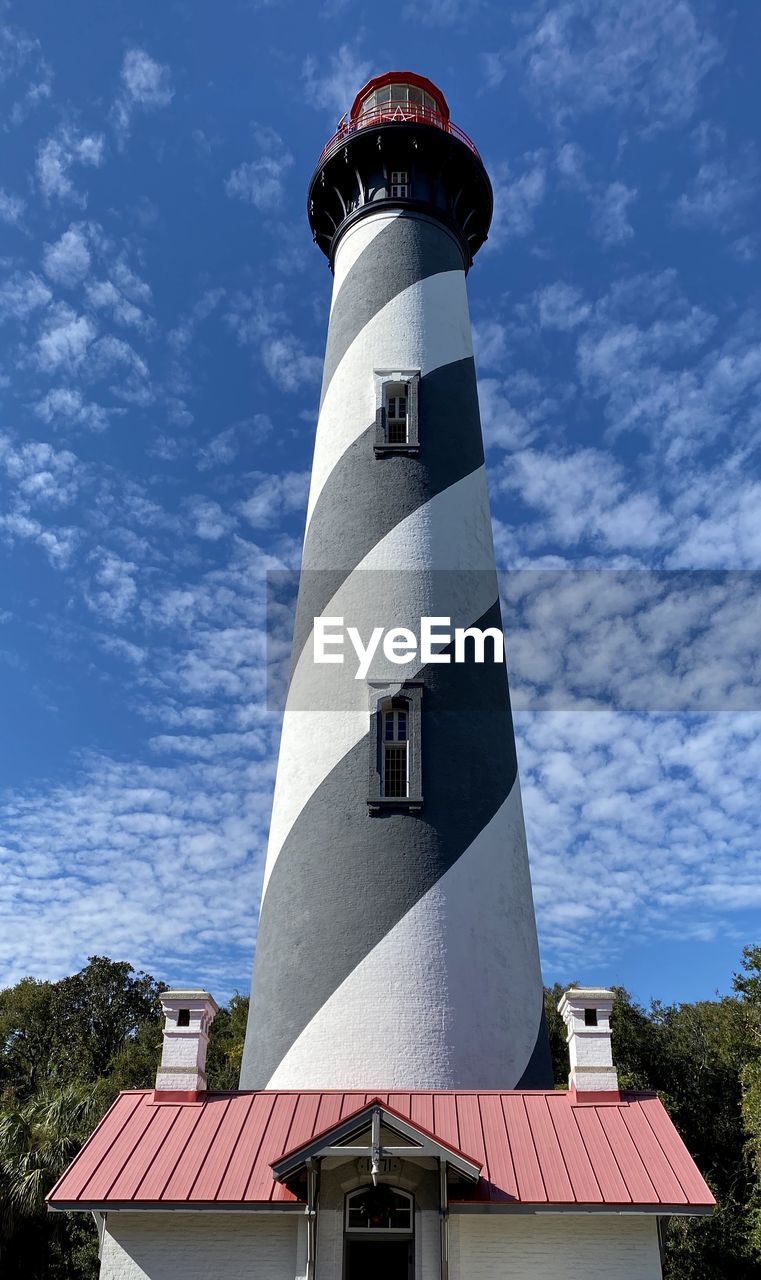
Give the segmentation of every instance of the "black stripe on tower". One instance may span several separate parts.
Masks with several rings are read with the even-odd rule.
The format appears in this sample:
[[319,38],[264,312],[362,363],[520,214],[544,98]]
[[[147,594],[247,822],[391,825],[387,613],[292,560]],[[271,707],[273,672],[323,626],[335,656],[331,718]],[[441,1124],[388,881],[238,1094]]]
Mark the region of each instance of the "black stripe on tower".
[[339,291],[332,308],[324,367],[321,398],[322,402],[338,365],[360,332],[384,306],[404,290],[427,278],[443,272],[465,270],[460,246],[438,223],[399,213],[377,235],[350,269]]
[[319,617],[351,571],[396,526],[431,499],[482,466],[484,461],[473,358],[469,358],[442,366],[420,379],[420,446],[418,455],[374,458],[375,423],[370,424],[339,459],[324,486],[315,505],[305,539],[292,654],[292,669],[309,638],[315,617]]
[[[426,666],[416,678],[424,682],[422,748],[425,806],[419,815],[393,811],[367,819],[368,739],[364,739],[336,765],[304,807],[281,848],[264,896],[258,934],[243,1087],[264,1087],[299,1034],[361,960],[467,850],[502,805],[516,781],[517,767],[505,667],[501,665],[454,664]],[[497,601],[476,624],[481,627],[502,626]]]

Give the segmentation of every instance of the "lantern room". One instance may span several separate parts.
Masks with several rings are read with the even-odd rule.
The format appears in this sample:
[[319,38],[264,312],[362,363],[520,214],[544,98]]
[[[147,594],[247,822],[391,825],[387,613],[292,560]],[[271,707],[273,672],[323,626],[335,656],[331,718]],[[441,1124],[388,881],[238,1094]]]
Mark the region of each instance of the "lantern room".
[[370,80],[356,96],[349,115],[349,126],[354,129],[366,127],[381,121],[410,121],[427,123],[448,131],[450,126],[450,116],[449,109],[443,94],[430,80],[411,72],[390,72]]
[[358,93],[352,105],[323,149],[309,188],[308,212],[315,242],[323,249],[331,264],[342,234],[359,218],[381,211],[382,206],[412,215],[433,217],[453,233],[460,244],[466,270],[487,234],[492,212],[492,190],[486,171],[472,140],[451,121],[448,104],[441,90],[425,77],[406,71],[391,71],[372,78]]

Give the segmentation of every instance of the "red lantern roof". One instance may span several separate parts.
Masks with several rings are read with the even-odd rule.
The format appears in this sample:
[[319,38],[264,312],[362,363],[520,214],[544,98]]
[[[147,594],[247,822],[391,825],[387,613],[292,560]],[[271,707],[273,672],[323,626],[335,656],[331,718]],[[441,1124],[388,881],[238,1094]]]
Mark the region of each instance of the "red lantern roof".
[[397,125],[421,124],[431,126],[450,134],[464,144],[478,157],[478,150],[468,135],[451,121],[448,104],[441,90],[427,78],[410,71],[392,71],[373,78],[359,91],[348,114],[341,119],[336,133],[325,145],[318,161],[318,167],[335,149],[349,141],[352,135],[363,129],[386,124]]
[[[449,109],[442,91],[427,78],[410,71],[393,71],[373,78],[360,90],[355,99],[349,114],[352,123],[356,122],[366,101],[375,91],[391,86],[411,86],[432,98],[438,112],[444,122],[448,122],[450,117]],[[394,95],[392,90],[391,100]]]

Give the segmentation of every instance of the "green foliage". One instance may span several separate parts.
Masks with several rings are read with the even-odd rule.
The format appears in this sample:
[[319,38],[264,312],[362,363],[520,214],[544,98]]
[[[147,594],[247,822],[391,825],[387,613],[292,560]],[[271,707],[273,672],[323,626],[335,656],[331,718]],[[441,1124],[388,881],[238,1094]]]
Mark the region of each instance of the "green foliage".
[[[161,1051],[160,983],[122,963],[94,956],[80,973],[54,984],[27,978],[0,993],[0,1274],[7,1280],[97,1280],[97,1235],[88,1214],[46,1214],[43,1199],[120,1089],[151,1086]],[[688,1004],[639,1006],[623,988],[616,988],[612,1028],[614,1057],[623,1089],[657,1090],[718,1200],[718,1210],[711,1218],[673,1218],[665,1229],[665,1280],[761,1280],[761,947],[746,948],[731,997]],[[236,994],[212,1025],[207,1066],[210,1089],[236,1089],[245,1033],[249,998]],[[566,1035],[556,1007],[565,987],[558,984],[545,992],[545,1008],[556,1086],[565,1087],[568,1071]]]
[[54,984],[27,978],[0,993],[0,1272],[4,1278],[86,1280],[97,1276],[97,1239],[91,1217],[73,1214],[47,1215],[44,1199],[121,1088],[144,1087],[152,1084],[160,1051],[161,1019],[159,992],[166,987],[144,973],[135,974],[128,963],[92,956],[83,971]]
[[[657,1091],[718,1201],[718,1210],[709,1218],[672,1218],[666,1228],[664,1271],[665,1280],[761,1280],[761,948],[746,948],[743,960],[746,975],[735,979],[735,997],[667,1006],[655,1001],[647,1012],[633,1000],[625,989],[616,987],[612,1024],[613,1055],[622,1089]],[[568,1066],[565,1035],[555,1008],[566,984],[546,990],[546,1011],[556,1083],[567,1079]]]
[[236,992],[231,999],[228,1007],[220,1009],[212,1025],[207,1060],[207,1080],[210,1090],[236,1090],[238,1085],[249,1005],[249,998]]

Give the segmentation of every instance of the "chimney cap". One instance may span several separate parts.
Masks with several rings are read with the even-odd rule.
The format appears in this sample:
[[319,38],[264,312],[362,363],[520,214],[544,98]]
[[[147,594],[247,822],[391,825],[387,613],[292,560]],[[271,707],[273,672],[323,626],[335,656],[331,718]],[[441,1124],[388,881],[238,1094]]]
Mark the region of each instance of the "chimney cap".
[[612,1004],[615,999],[615,991],[602,987],[571,987],[564,992],[558,1004],[558,1011],[562,1014],[564,1009],[573,1005],[579,1005]]
[[160,992],[160,1000],[162,1004],[178,1003],[191,1004],[210,1004],[216,1014],[220,1009],[210,992],[203,989],[174,988]]

